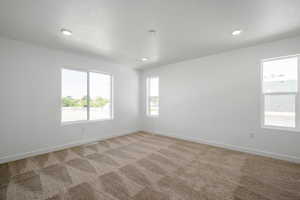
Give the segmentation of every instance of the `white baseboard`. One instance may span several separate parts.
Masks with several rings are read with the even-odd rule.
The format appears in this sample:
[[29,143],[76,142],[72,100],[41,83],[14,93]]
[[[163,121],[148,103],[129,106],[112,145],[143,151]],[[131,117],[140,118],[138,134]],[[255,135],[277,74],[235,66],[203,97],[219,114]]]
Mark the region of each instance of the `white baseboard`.
[[[295,163],[300,163],[300,158],[283,154],[278,154],[276,153],[259,150],[254,149],[250,148],[233,145],[229,144],[221,143],[215,141],[211,141],[198,138],[187,137],[185,136],[167,133],[157,132],[151,133],[154,134],[171,137],[180,139],[193,142],[205,144],[209,145],[223,148],[233,150],[247,153],[252,154],[268,157],[274,158],[276,159],[283,160]],[[143,131],[146,132],[148,131]]]
[[137,132],[139,131],[132,131],[134,132],[119,134],[115,134],[111,136],[107,136],[96,138],[84,140],[81,140],[65,144],[61,145],[44,148],[29,152],[22,153],[4,157],[0,158],[0,164],[9,162],[26,158],[34,156],[48,153],[65,149],[69,148],[86,144],[90,143],[107,139],[116,137],[121,136],[132,134]]

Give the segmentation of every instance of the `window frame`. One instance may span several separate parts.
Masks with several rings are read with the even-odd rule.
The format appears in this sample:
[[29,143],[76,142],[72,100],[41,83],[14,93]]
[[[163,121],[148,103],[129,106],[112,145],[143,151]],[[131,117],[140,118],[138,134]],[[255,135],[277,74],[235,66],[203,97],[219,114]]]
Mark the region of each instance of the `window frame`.
[[[151,117],[155,118],[159,117],[160,113],[160,92],[159,88],[160,84],[159,76],[150,76],[146,77],[146,115],[149,117]],[[150,109],[150,97],[151,99],[150,92],[150,80],[154,78],[158,78],[158,100],[159,98],[158,103],[158,114],[156,115],[151,114]]]
[[[79,124],[86,123],[90,123],[104,121],[114,120],[114,76],[110,73],[105,72],[97,70],[85,69],[76,68],[68,67],[62,67],[60,71],[61,77],[61,82],[60,86],[61,90],[60,95],[60,102],[62,98],[62,79],[63,79],[62,75],[62,71],[64,70],[68,70],[81,72],[85,72],[87,75],[87,119],[85,120],[68,121],[64,122],[62,120],[62,114],[63,110],[62,103],[60,105],[60,121],[62,126],[66,125]],[[99,74],[109,75],[111,79],[110,86],[110,102],[111,100],[110,107],[110,118],[106,118],[93,120],[90,120],[90,73],[101,73]]]
[[[281,130],[285,131],[300,132],[300,104],[299,99],[300,79],[299,81],[300,75],[300,54],[296,54],[294,55],[284,56],[266,59],[262,59],[260,63],[260,101],[261,105],[260,108],[261,128],[268,129]],[[264,93],[263,86],[264,86],[263,77],[263,68],[264,62],[280,60],[285,59],[292,58],[296,57],[298,61],[297,64],[298,64],[297,69],[297,85],[298,91],[296,92],[268,92]],[[280,95],[295,95],[295,127],[288,127],[272,125],[265,125],[265,96],[267,95],[275,95],[273,96]]]

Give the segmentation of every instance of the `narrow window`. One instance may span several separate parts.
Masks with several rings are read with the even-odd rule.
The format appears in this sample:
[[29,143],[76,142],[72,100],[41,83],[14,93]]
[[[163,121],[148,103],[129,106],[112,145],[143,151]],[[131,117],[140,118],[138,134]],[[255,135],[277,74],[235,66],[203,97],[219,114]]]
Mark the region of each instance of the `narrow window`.
[[152,116],[158,116],[159,114],[159,78],[157,77],[151,77],[147,78],[147,115]]
[[296,100],[298,92],[298,57],[292,57],[263,61],[262,65],[263,69],[262,68],[263,77],[262,75],[263,105],[263,122],[264,126],[291,128],[293,129],[297,127],[296,110]]
[[78,121],[95,120],[112,119],[112,77],[111,75],[94,72],[72,70],[66,69],[62,69],[62,115],[61,122],[71,122]]
[[111,92],[112,79],[110,75],[98,73],[90,72],[89,77],[89,87],[90,105],[89,103],[90,108],[89,112],[90,116],[89,120],[95,120],[108,119],[112,118],[112,117]]

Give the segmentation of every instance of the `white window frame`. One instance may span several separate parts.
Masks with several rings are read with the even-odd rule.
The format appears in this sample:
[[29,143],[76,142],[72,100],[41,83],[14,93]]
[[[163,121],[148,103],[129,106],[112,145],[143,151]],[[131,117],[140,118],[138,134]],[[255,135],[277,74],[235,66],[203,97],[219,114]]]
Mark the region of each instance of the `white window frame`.
[[[261,60],[260,67],[260,72],[261,96],[261,107],[260,111],[261,119],[261,127],[267,129],[271,129],[287,131],[300,132],[300,104],[299,99],[300,79],[300,54],[296,54],[296,55],[283,56],[274,58],[266,59]],[[298,61],[298,66],[297,70],[298,76],[297,83],[298,91],[296,92],[276,92],[264,93],[263,88],[263,66],[264,62],[271,61],[293,58],[293,57],[297,57]],[[265,95],[295,95],[295,127],[289,127],[270,125],[265,125]]]
[[[60,120],[62,125],[79,124],[83,123],[87,123],[112,120],[114,119],[114,91],[113,87],[114,85],[114,79],[113,75],[109,73],[96,70],[89,70],[76,68],[64,67],[62,68],[61,69],[61,87],[60,87],[62,90],[62,71],[65,70],[70,70],[74,71],[83,72],[87,73],[87,120],[83,120],[71,121],[64,122],[63,123],[62,118]],[[110,94],[111,94],[110,97],[111,102],[110,103],[110,118],[106,118],[93,120],[90,120],[90,100],[89,102],[90,96],[90,73],[97,73],[101,74],[108,75],[111,77]],[[62,104],[60,104],[60,108],[61,112],[60,116],[62,116]],[[61,91],[60,102],[62,98],[62,93]]]
[[[151,114],[150,109],[150,80],[154,78],[158,78],[159,83],[158,86],[159,88],[160,83],[159,76],[150,76],[146,78],[146,115],[149,117],[155,117],[153,118],[159,117],[160,113],[160,99],[159,99],[158,106],[158,114],[156,115]],[[158,90],[158,98],[161,98],[160,97],[160,90]]]

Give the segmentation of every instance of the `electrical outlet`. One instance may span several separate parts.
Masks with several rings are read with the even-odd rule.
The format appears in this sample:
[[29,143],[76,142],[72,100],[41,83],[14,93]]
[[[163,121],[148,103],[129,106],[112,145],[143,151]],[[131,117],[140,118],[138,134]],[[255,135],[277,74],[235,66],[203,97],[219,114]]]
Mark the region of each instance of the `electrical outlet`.
[[249,136],[252,140],[255,136],[255,135],[253,132],[249,134]]

